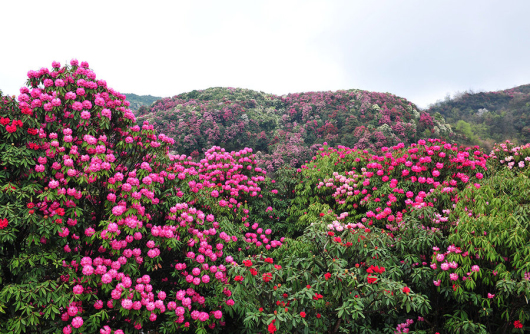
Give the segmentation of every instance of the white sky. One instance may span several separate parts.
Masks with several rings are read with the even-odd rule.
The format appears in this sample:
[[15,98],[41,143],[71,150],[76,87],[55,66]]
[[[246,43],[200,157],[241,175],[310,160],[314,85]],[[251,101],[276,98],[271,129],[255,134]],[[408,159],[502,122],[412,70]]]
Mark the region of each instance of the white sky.
[[1,3],[0,89],[6,94],[14,95],[25,82],[27,71],[51,66],[52,61],[68,62],[73,58],[88,62],[98,76],[119,92],[161,96],[173,96],[183,92],[217,86],[246,88],[277,94],[293,92],[333,90],[355,88],[396,94],[424,107],[449,93],[467,90],[499,90],[530,83],[530,1],[438,0],[262,1],[257,0],[235,1],[155,1],[96,1],[20,1],[10,0]]

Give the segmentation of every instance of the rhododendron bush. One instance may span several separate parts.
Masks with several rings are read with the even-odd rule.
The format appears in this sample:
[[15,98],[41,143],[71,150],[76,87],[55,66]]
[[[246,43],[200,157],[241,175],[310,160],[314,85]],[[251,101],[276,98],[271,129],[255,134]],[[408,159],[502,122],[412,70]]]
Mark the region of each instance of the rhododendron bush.
[[[243,237],[252,229],[246,221],[249,213],[246,202],[258,196],[265,172],[258,168],[251,149],[230,153],[214,146],[199,163],[183,155],[171,155],[166,152],[174,140],[162,134],[157,135],[150,124],[137,125],[124,95],[108,87],[105,81],[98,79],[87,63],[73,60],[68,67],[54,62],[52,70],[45,69],[28,72],[28,86],[21,89],[17,104],[12,98],[2,97],[1,122],[1,211],[0,250],[2,257],[0,276],[0,327],[3,332],[43,331],[119,333],[123,331],[157,329],[170,332],[189,329],[218,331],[225,321],[225,310],[233,305],[225,265],[254,249],[268,249],[281,246],[281,241],[272,239],[271,229],[257,232],[259,239]],[[236,250],[233,257],[225,249]]]

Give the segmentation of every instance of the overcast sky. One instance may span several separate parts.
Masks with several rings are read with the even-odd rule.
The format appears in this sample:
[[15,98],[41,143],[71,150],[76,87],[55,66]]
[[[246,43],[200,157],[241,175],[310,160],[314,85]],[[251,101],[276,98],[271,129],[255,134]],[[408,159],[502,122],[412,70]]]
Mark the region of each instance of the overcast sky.
[[530,83],[530,1],[405,0],[295,1],[224,0],[208,1],[114,1],[32,1],[2,1],[0,28],[2,35],[0,53],[0,90],[9,95],[17,94],[29,71],[51,66],[52,61],[68,62],[73,58],[88,62],[99,78],[106,80],[109,86],[123,93],[162,96],[173,96],[183,92],[217,86],[246,88],[277,94],[308,91],[322,91],[354,88],[395,94],[406,98],[423,107],[458,91],[470,90],[499,90]]

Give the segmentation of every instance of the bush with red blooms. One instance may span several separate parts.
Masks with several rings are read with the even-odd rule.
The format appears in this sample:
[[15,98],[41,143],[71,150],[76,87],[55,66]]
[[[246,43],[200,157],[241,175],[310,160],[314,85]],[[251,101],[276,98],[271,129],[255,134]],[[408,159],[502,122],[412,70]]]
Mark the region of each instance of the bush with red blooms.
[[[450,213],[459,200],[459,194],[466,188],[478,189],[486,167],[486,156],[476,148],[464,148],[438,140],[421,141],[408,147],[401,144],[383,150],[383,155],[374,155],[366,151],[340,147],[336,149],[324,147],[312,161],[298,169],[301,176],[290,211],[292,222],[305,231],[296,239],[287,239],[286,247],[275,251],[274,262],[282,269],[275,269],[259,255],[252,260],[252,267],[233,266],[230,271],[245,278],[233,288],[235,298],[243,300],[239,307],[247,309],[247,321],[270,323],[270,319],[279,319],[274,325],[280,330],[289,331],[307,326],[317,332],[360,332],[367,326],[374,328],[401,331],[412,326],[417,330],[429,328],[428,321],[436,328],[445,328],[443,317],[432,315],[433,303],[438,293],[432,282],[436,274],[429,266],[432,248],[445,243],[455,224]],[[273,272],[271,281],[253,280],[250,269],[262,273]],[[306,317],[296,316],[305,311]],[[424,320],[414,322],[415,316]],[[407,322],[400,323],[405,315]],[[265,312],[256,312],[262,307]]]

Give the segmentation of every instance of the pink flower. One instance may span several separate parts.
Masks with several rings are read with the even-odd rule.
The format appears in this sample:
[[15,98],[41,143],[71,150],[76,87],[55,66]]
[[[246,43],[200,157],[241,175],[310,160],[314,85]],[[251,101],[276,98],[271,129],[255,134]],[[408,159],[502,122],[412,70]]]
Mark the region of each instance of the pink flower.
[[[76,294],[82,294],[84,290],[84,288],[80,285],[78,284],[73,287],[73,293]],[[77,326],[76,328],[78,328]]]
[[119,216],[125,212],[123,211],[127,210],[123,207],[118,205],[119,206],[115,206],[112,210],[113,215],[118,216]]
[[[112,118],[112,114],[111,110],[105,108],[101,111],[101,115],[108,118],[110,120]],[[132,137],[128,137],[126,138],[131,138],[132,140]]]
[[441,282],[441,280],[439,280],[435,281],[437,280],[433,281],[433,284],[436,286],[440,286]]
[[90,112],[86,111],[82,111],[80,115],[81,118],[86,120],[90,119],[91,115]]
[[101,276],[103,277],[101,279],[102,283],[107,284],[111,283],[112,282],[112,278],[108,273]]
[[99,309],[101,309],[103,306],[103,301],[99,300],[94,303],[94,308]]
[[489,299],[493,299],[495,296],[495,294],[488,293],[488,295],[487,295]]
[[83,320],[80,316],[76,317],[72,319],[72,323],[71,323],[74,328],[80,328],[83,324]]
[[122,307],[128,310],[132,308],[133,304],[132,300],[128,299],[123,299],[121,303]]
[[69,316],[76,316],[78,312],[78,308],[77,307],[72,305],[73,306],[69,306],[67,312]]
[[450,274],[450,279],[454,281],[458,280],[459,276],[457,275],[459,274],[453,273]]

